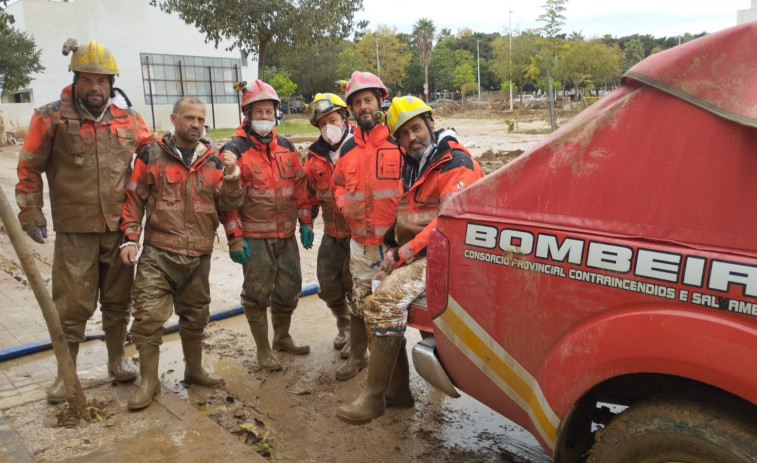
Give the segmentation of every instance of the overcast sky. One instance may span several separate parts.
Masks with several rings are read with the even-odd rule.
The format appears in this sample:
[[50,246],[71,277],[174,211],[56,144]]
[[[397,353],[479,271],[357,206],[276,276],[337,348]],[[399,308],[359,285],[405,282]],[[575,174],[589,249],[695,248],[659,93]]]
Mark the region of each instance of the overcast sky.
[[[658,37],[669,37],[687,33],[714,32],[735,25],[738,10],[750,9],[751,0],[567,0],[565,14],[566,20],[562,29],[563,33],[580,32],[586,38],[599,37],[609,34],[618,38],[634,34],[648,34]],[[544,11],[542,0],[364,0],[364,11],[357,13],[356,19],[369,21],[369,30],[375,30],[378,25],[395,26],[398,32],[411,33],[413,24],[420,18],[429,18],[435,23],[437,33],[443,28],[449,28],[453,34],[462,28],[469,28],[476,32],[507,34],[508,28],[509,10],[512,10],[511,20],[514,34],[526,29],[542,27],[543,23],[536,20]]]

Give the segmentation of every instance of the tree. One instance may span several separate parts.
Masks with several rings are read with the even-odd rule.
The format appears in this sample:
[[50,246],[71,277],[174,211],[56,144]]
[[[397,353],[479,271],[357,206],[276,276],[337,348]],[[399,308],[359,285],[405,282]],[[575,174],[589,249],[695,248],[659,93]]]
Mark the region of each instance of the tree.
[[366,67],[362,69],[351,69],[368,71],[376,74],[390,91],[402,88],[407,74],[407,68],[411,60],[411,53],[406,44],[402,44],[397,37],[396,28],[390,28],[386,26],[379,26],[376,32],[372,34],[367,34],[355,44],[356,54],[361,55]]
[[45,69],[40,62],[41,50],[37,49],[34,40],[25,33],[19,32],[14,27],[0,28],[0,41],[3,45],[0,49],[0,94],[26,87],[31,81],[31,74],[42,73]]
[[641,41],[638,37],[635,37],[630,40],[624,43],[624,50],[626,57],[630,64],[635,64],[644,59],[646,55],[643,43]]
[[545,38],[546,51],[541,56],[544,62],[543,66],[545,70],[548,83],[548,92],[551,126],[553,131],[557,129],[554,107],[554,95],[552,89],[552,72],[555,67],[559,49],[563,41],[559,36],[561,30],[561,26],[564,25],[566,17],[563,14],[567,0],[547,0],[543,7],[546,11],[538,17],[538,21],[544,22],[543,31]]
[[425,18],[421,18],[414,24],[412,35],[425,76],[424,91],[426,101],[429,101],[429,86],[428,72],[433,44],[434,35],[436,30],[432,20]]
[[[503,82],[507,82],[511,76],[515,87],[525,90],[528,85],[533,85],[538,79],[538,73],[534,74],[527,74],[532,68],[532,58],[536,56],[539,52],[539,37],[535,31],[527,31],[512,38],[512,60],[509,59],[510,48],[509,43],[509,37],[500,37],[494,40],[493,45],[493,52],[495,59],[495,63],[493,67],[495,73]],[[512,69],[508,68],[512,62]]]
[[[266,51],[270,44],[283,44],[293,47],[334,38],[347,38],[353,29],[353,20],[355,12],[362,10],[362,0],[303,0],[296,2],[284,0],[150,0],[153,5],[168,13],[178,13],[179,17],[187,23],[195,26],[206,35],[206,42],[214,41],[216,48],[220,41],[226,39],[233,42],[228,51],[236,47],[246,54],[258,54],[258,76],[264,75]],[[365,20],[357,24],[358,29],[362,29],[368,24]]]
[[584,91],[588,86],[619,77],[620,69],[620,62],[622,53],[617,46],[608,46],[598,40],[578,41],[570,42],[560,56],[559,64],[560,72],[573,82],[582,100],[584,96]]

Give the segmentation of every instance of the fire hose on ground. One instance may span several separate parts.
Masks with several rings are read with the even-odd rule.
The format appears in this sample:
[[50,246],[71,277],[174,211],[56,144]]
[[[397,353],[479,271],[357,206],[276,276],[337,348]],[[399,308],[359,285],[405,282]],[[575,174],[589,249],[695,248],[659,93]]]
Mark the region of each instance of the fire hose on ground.
[[[52,341],[49,339],[30,343],[15,347],[0,350],[0,362],[48,350],[52,348]],[[209,321],[211,322],[228,318],[234,316],[239,315],[243,313],[243,308],[241,306],[227,310],[220,311],[210,314]],[[304,287],[300,294],[300,297],[315,294],[318,290],[318,284],[312,284]],[[104,333],[87,333],[85,336],[85,341],[98,340],[104,340]],[[170,334],[178,331],[179,327],[178,322],[164,326],[164,334]]]

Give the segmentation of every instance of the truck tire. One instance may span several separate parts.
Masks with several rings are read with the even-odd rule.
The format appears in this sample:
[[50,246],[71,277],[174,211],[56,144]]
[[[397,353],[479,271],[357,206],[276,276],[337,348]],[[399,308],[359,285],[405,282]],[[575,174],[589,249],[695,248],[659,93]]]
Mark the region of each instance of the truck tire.
[[705,463],[718,462],[747,463],[757,461],[757,428],[754,417],[750,420],[746,414],[733,407],[718,406],[682,398],[648,400],[634,404],[617,416],[602,430],[597,431],[594,444],[589,453],[587,463],[647,463],[668,462]]

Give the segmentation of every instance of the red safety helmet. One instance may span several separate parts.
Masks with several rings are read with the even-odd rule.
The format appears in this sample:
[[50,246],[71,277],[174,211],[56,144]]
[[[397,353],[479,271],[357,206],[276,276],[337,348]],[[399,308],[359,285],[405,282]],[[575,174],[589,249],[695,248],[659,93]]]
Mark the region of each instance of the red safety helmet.
[[255,102],[269,100],[274,101],[274,105],[275,109],[278,109],[280,105],[280,100],[276,92],[271,85],[268,84],[259,79],[257,79],[251,84],[249,88],[245,87],[243,91],[240,106],[243,110],[246,106]]
[[345,99],[347,104],[351,106],[350,100],[352,95],[361,91],[368,89],[373,89],[376,91],[379,103],[379,107],[381,107],[383,101],[389,96],[389,92],[380,79],[375,75],[373,73],[361,71],[356,71],[352,73],[350,80],[347,83],[345,89]]

